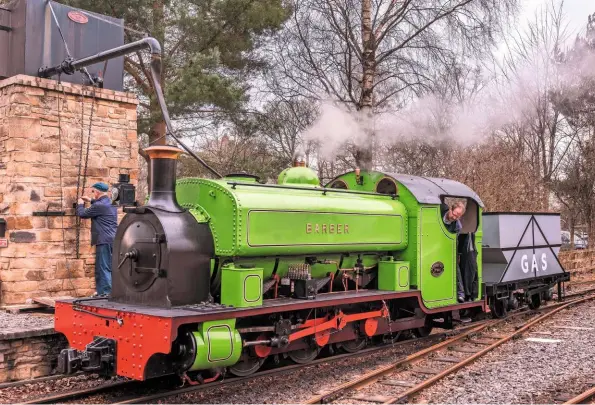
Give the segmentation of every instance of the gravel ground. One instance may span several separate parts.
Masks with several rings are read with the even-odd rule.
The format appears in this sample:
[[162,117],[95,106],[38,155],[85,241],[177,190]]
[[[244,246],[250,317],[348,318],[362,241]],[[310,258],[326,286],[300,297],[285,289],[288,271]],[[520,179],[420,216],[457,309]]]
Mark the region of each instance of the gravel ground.
[[[506,343],[468,367],[446,378],[441,382],[422,393],[414,402],[449,403],[549,403],[560,402],[559,393],[577,394],[586,388],[587,382],[595,380],[595,346],[593,342],[595,335],[595,304],[591,301],[562,311],[537,326],[517,340]],[[556,343],[527,341],[526,338],[537,338],[561,340]],[[590,329],[565,329],[568,327],[588,328]]]
[[96,375],[76,375],[78,376],[66,377],[57,380],[34,382],[20,386],[0,389],[0,404],[5,404],[16,403],[42,397],[60,392],[73,391],[96,386],[107,383]]
[[399,346],[369,355],[347,359],[341,361],[325,363],[303,368],[295,372],[250,381],[230,389],[224,387],[204,393],[191,393],[164,399],[158,402],[173,404],[182,403],[205,404],[216,403],[220,404],[227,403],[249,404],[266,403],[300,403],[321,392],[322,389],[332,387],[351,380],[364,373],[394,362],[399,358],[415,352],[436,343],[438,341],[427,341],[422,344],[415,341],[408,345]]
[[[413,362],[413,364],[399,369],[394,373],[388,375],[377,383],[366,386],[355,392],[350,392],[333,403],[348,404],[357,404],[370,403],[369,399],[379,396],[384,398],[378,398],[381,402],[391,397],[397,397],[407,389],[406,387],[393,386],[381,383],[385,380],[401,381],[413,384],[418,384],[431,376],[413,371],[416,369],[422,369],[443,370],[453,364],[433,361],[433,357],[440,356],[456,357],[462,359],[470,355],[443,348],[429,356]],[[481,338],[484,334],[493,335],[503,335],[511,332],[531,318],[536,316],[534,311],[519,313],[517,316],[498,325],[489,327],[477,334],[475,338]],[[479,347],[463,340],[452,345],[458,348],[472,348],[478,350],[486,346]],[[423,398],[416,398],[409,402],[414,403],[427,403],[428,401]],[[354,398],[356,396],[360,396],[367,399],[366,401]]]
[[[351,380],[361,374],[391,363],[397,359],[437,343],[442,339],[437,338],[419,342],[412,341],[408,343],[358,357],[335,361],[325,362],[275,376],[264,377],[229,387],[223,387],[201,392],[189,393],[162,399],[157,403],[169,403],[176,404],[183,403],[202,404],[237,403],[241,404],[276,403],[298,403],[305,400],[318,393],[320,389],[333,386]],[[110,402],[107,397],[102,402]]]
[[[354,378],[365,369],[369,371],[382,365],[394,362],[396,358],[409,354],[436,343],[442,339],[437,337],[423,342],[410,342],[357,358],[326,362],[276,376],[260,378],[254,381],[249,381],[230,387],[223,387],[201,392],[185,394],[163,399],[160,403],[295,403],[308,398],[314,394],[313,387],[320,387],[321,379],[331,386]],[[155,382],[150,385],[141,384],[137,387],[128,387],[94,395],[90,397],[76,399],[71,403],[112,403],[138,395],[149,395],[163,388],[168,382],[159,383]],[[84,380],[80,379],[68,382],[68,389],[63,388],[62,380],[58,383],[53,381],[54,389],[50,390],[44,385],[40,386],[41,394],[29,394],[28,398],[35,398],[59,391],[61,392],[84,388],[101,384],[103,380]],[[15,398],[19,398],[19,392],[28,393],[32,388],[19,387],[14,389],[6,403],[15,402]],[[4,402],[4,390],[0,390],[0,403]],[[168,386],[180,386],[177,384]]]
[[[593,288],[595,284],[595,279],[585,279],[583,280],[578,280],[573,283],[571,280],[566,286],[566,293],[569,294],[575,293]],[[558,289],[554,288],[554,294],[557,295],[557,290]]]
[[[201,392],[190,393],[164,399],[158,403],[299,403],[319,393],[323,390],[353,379],[376,368],[392,363],[397,359],[434,344],[442,339],[435,339],[422,342],[411,342],[359,357],[336,361],[331,361],[311,366],[295,371],[276,376],[264,377],[232,387],[223,387]],[[42,396],[50,393],[79,389],[102,384],[103,380],[80,376],[47,383],[40,383],[12,389],[0,390],[1,402],[9,403]],[[75,400],[76,403],[112,403],[120,399],[137,395],[147,395],[154,391],[152,385],[151,388],[144,386],[139,389],[122,389]],[[342,400],[341,402],[357,403],[357,401]]]
[[[443,339],[436,335],[436,338],[418,342],[411,341],[358,357],[337,361],[329,361],[277,376],[265,377],[230,387],[223,387],[202,392],[197,392],[164,399],[160,403],[294,403],[307,399],[315,394],[314,390],[324,386],[330,387],[342,382],[350,380],[362,373],[393,362],[398,358],[435,344]],[[12,403],[55,393],[81,389],[104,384],[104,381],[93,376],[78,376],[45,383],[40,382],[20,387],[0,389],[0,403]],[[103,393],[96,394],[90,397],[76,399],[73,403],[111,403],[137,395],[148,395],[163,387],[167,382],[160,383],[154,382],[149,386],[141,384],[137,387],[126,387]]]
[[27,313],[11,314],[6,312],[0,311],[0,335],[4,332],[20,329],[36,329],[49,328],[54,326],[54,321],[53,314],[49,313]]
[[[558,395],[560,386],[574,385],[576,394],[595,379],[595,346],[591,343],[595,335],[595,303],[591,302],[578,307],[565,310],[526,334],[519,340],[505,344],[475,363],[426,391],[412,402],[421,403],[553,403]],[[180,395],[162,400],[158,403],[298,403],[305,400],[327,388],[333,387],[423,348],[436,343],[435,339],[431,342],[418,342],[400,346],[360,357],[315,365],[278,376],[266,377],[231,387]],[[48,382],[39,382],[19,387],[0,389],[0,403],[12,403],[53,393],[86,388],[106,383],[95,376],[82,375]],[[53,314],[28,313],[15,315],[0,312],[0,333],[6,328],[40,328],[53,326]],[[135,395],[130,391],[117,394],[105,394],[94,396],[88,401],[81,399],[79,403],[111,403],[118,397]],[[544,343],[524,341],[528,336],[561,339],[560,343]],[[561,329],[553,326],[593,327],[593,330]],[[342,403],[361,403],[356,400],[345,398]],[[145,388],[141,394],[149,394],[151,390]]]

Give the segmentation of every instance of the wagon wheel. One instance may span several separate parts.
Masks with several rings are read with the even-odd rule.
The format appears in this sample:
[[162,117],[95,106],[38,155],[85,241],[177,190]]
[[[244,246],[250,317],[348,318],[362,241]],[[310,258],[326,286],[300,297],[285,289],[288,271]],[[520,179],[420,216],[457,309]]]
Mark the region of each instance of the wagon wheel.
[[308,363],[312,361],[317,357],[321,350],[321,348],[317,346],[313,345],[306,348],[297,350],[291,351],[287,353],[288,357],[293,361],[298,364],[304,364]]
[[540,307],[541,305],[541,298],[540,294],[533,294],[530,298],[528,304],[529,308],[532,309],[536,309]]
[[255,357],[247,356],[242,356],[239,362],[232,366],[228,369],[230,373],[236,376],[241,377],[247,376],[252,374],[256,372],[262,366],[266,359],[266,358]]
[[345,352],[350,353],[354,353],[366,347],[367,343],[366,339],[359,337],[358,337],[354,340],[343,342],[341,343],[341,347]]
[[493,317],[499,319],[506,317],[507,313],[507,301],[501,299],[497,299],[490,304],[490,309]]

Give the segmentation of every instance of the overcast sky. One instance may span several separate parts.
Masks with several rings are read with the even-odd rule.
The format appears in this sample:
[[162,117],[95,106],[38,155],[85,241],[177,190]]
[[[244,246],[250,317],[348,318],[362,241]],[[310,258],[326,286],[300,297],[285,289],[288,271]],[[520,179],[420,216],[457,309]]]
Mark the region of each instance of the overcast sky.
[[[570,37],[574,37],[578,33],[585,30],[587,22],[587,16],[595,12],[595,0],[565,0],[563,8],[565,17],[568,24],[568,29]],[[519,22],[524,23],[534,18],[535,12],[541,7],[545,7],[549,4],[551,4],[551,0],[522,0],[521,2],[522,6],[519,17]]]

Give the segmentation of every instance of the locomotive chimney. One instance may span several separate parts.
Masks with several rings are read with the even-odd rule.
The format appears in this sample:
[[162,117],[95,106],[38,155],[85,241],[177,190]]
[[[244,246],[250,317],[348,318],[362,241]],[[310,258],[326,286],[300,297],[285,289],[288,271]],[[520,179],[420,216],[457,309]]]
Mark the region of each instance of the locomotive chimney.
[[149,168],[151,189],[150,193],[150,197],[147,205],[167,211],[172,212],[180,212],[184,210],[178,204],[175,193],[176,173],[176,168],[177,160],[182,150],[172,146],[152,146],[144,149],[150,159]]
[[305,167],[305,160],[303,156],[304,155],[298,154],[295,158],[293,162],[293,167]]

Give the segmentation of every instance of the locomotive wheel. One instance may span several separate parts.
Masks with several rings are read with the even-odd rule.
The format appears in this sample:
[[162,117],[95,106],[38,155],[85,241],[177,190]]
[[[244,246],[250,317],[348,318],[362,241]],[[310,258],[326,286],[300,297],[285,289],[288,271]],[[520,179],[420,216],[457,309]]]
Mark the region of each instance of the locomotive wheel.
[[293,361],[298,364],[304,364],[308,363],[312,361],[317,357],[320,352],[321,348],[317,346],[313,347],[309,347],[304,349],[296,350],[287,353],[288,357]]
[[341,347],[345,352],[350,353],[354,353],[361,350],[365,347],[366,347],[367,343],[366,339],[360,338],[358,338],[354,340],[341,343]]
[[540,307],[541,305],[541,298],[540,294],[533,294],[530,299],[528,303],[529,308],[532,309],[536,309]]
[[420,338],[429,336],[433,328],[431,327],[433,326],[423,326],[425,327],[416,328],[412,330],[413,334],[417,337]]
[[234,365],[229,367],[229,372],[235,376],[242,377],[250,375],[256,372],[262,366],[266,359],[267,358],[253,357],[242,357],[239,362]]
[[495,318],[499,319],[504,318],[507,314],[507,308],[508,302],[505,300],[499,299],[494,300],[490,305],[490,309],[493,316]]
[[415,337],[420,338],[426,337],[429,336],[433,328],[432,323],[432,318],[427,316],[426,315],[425,322],[425,326],[418,328],[412,329],[412,332]]

